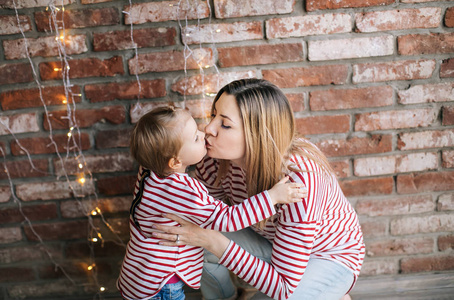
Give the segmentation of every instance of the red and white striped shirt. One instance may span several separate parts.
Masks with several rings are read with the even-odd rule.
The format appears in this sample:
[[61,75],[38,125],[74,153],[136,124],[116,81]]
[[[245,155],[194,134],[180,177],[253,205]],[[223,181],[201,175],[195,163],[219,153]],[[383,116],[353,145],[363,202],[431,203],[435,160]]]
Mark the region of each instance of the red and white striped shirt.
[[[152,228],[152,224],[161,224],[171,226],[179,226],[179,224],[167,218],[162,217],[162,213],[169,213],[176,214],[185,219],[204,228],[222,231],[236,231],[247,227],[271,216],[276,212],[267,191],[242,201],[241,205],[230,207],[209,195],[206,187],[197,180],[184,173],[175,173],[162,179],[152,172],[145,180],[143,195],[140,203],[135,210],[135,216],[141,228],[136,227],[131,216],[130,221],[130,237],[117,284],[118,288],[125,299],[148,299],[155,295],[172,276],[177,275],[189,286],[196,289],[200,287],[203,259],[203,248],[184,245],[174,247],[159,245],[160,239],[152,237],[152,232],[157,230]],[[134,194],[138,192],[143,171],[142,167],[139,171]]]
[[[322,174],[320,167],[312,161],[298,156],[293,156],[290,161],[300,170],[305,172],[289,172],[291,181],[304,183],[308,190],[308,196],[300,202],[280,206],[276,215],[268,221],[263,229],[251,227],[257,232],[273,243],[271,264],[258,259],[244,250],[232,241],[224,253],[219,262],[241,278],[273,299],[286,299],[290,297],[301,280],[308,262],[310,258],[320,258],[329,260],[339,263],[352,270],[355,276],[355,282],[360,271],[364,257],[365,249],[361,230],[356,213],[344,195],[335,177]],[[227,176],[222,181],[219,187],[213,186],[217,176],[218,163],[215,159],[206,158],[197,165],[196,175],[207,187],[212,195],[219,199],[230,198],[232,204],[239,204],[247,196],[244,173],[240,168],[232,166]]]

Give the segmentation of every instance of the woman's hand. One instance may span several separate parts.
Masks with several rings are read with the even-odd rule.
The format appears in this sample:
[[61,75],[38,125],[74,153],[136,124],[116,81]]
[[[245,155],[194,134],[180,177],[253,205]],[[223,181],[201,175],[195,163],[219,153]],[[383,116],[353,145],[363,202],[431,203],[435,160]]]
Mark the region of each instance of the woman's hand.
[[231,241],[219,232],[212,230],[204,229],[173,214],[164,214],[165,217],[175,221],[180,224],[180,227],[160,225],[154,223],[153,227],[163,232],[153,232],[153,236],[164,240],[159,243],[162,245],[171,246],[188,245],[202,247],[206,249],[215,255],[220,258]]
[[274,205],[277,204],[285,204],[297,202],[302,201],[303,198],[307,197],[308,193],[307,194],[307,189],[303,183],[297,182],[288,182],[289,178],[288,176],[285,176],[268,191],[268,195],[269,194]]

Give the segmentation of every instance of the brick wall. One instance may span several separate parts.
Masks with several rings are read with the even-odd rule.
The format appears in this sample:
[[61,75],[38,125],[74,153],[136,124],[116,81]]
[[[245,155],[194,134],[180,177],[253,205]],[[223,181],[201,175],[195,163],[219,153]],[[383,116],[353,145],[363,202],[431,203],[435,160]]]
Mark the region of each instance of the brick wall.
[[222,85],[236,78],[255,77],[267,79],[281,87],[292,102],[299,131],[318,145],[330,158],[347,196],[359,214],[367,245],[367,255],[361,277],[454,271],[454,44],[454,1],[394,0],[296,0],[167,1],[61,0],[55,1],[59,11],[47,7],[49,0],[1,0],[0,5],[0,149],[2,154],[0,180],[0,299],[24,299],[61,297],[92,298],[94,294],[117,295],[114,286],[128,236],[127,217],[136,167],[127,153],[129,130],[145,110],[168,102],[182,103],[203,123],[213,95]]

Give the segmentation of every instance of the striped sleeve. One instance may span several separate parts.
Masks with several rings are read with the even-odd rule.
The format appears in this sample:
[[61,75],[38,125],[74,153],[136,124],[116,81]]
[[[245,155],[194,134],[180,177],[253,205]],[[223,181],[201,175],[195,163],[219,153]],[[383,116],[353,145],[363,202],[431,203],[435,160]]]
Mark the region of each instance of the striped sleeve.
[[270,264],[255,257],[247,252],[232,241],[224,253],[219,262],[245,281],[273,299],[288,299],[296,288],[301,280],[310,257],[312,247],[314,240],[315,233],[317,229],[317,222],[312,222],[279,224],[276,229],[275,237],[273,245],[272,255]]
[[237,231],[257,223],[275,214],[276,212],[271,199],[267,191],[261,193],[243,201],[241,204],[230,206],[210,196],[205,186],[197,180],[185,175],[172,175],[165,179],[161,179],[154,177],[147,179],[143,196],[145,200],[141,203],[140,208],[136,213],[137,218],[141,224],[145,224],[147,216],[155,212],[176,214],[187,220],[204,228],[212,229],[220,231]]

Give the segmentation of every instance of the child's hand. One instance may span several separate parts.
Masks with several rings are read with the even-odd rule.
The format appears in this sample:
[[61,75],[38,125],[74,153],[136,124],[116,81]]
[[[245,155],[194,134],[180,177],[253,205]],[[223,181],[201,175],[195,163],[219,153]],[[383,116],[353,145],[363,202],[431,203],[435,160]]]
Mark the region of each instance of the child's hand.
[[308,195],[306,187],[303,183],[293,182],[288,182],[289,177],[286,176],[273,186],[268,192],[274,205],[277,204],[285,204],[292,203],[300,201]]

